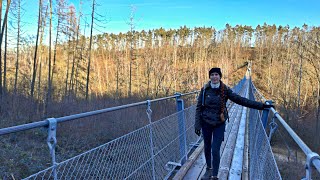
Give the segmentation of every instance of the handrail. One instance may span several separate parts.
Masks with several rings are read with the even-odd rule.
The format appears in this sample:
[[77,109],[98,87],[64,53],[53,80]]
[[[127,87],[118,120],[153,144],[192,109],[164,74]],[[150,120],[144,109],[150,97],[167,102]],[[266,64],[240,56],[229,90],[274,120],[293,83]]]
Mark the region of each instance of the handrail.
[[[314,152],[301,140],[301,139],[293,130],[284,120],[274,108],[271,108],[271,110],[277,118],[282,125],[287,131],[298,145],[305,154],[308,155]],[[315,166],[319,173],[320,173],[320,160],[318,159],[314,159],[312,162],[314,166]]]
[[[87,117],[104,113],[123,109],[142,105],[146,105],[148,104],[148,100],[144,101],[130,104],[124,105],[108,108],[92,111],[62,117],[56,118],[58,124],[59,123],[64,122],[81,118]],[[0,136],[3,135],[17,132],[41,127],[46,127],[49,125],[49,121],[47,119],[41,121],[29,123],[0,129]],[[194,91],[192,92],[181,94],[174,94],[176,95],[161,98],[150,100],[150,102],[156,102],[170,99],[197,93],[200,91]]]
[[[285,121],[274,108],[270,108],[270,109],[277,118],[282,125],[290,135],[297,144],[305,154],[307,156],[312,153],[314,153],[301,139],[294,131]],[[315,167],[320,174],[320,160],[315,158],[316,159],[312,159],[312,162]],[[263,101],[267,103],[265,98],[263,96],[257,89],[254,85],[255,84],[251,83],[253,87],[259,94],[262,98]]]

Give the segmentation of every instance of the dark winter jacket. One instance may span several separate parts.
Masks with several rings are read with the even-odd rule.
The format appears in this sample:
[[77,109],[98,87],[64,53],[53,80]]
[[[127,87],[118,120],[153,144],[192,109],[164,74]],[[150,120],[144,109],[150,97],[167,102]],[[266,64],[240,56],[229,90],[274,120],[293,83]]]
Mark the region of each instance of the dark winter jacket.
[[[221,111],[221,101],[220,96],[221,86],[224,86],[224,96],[225,98],[223,102],[225,103],[223,107],[226,107],[226,103],[228,99],[240,105],[245,106],[251,108],[262,110],[263,108],[263,103],[250,100],[240,96],[235,93],[228,87],[220,81],[220,88],[212,88],[209,81],[201,90],[200,94],[199,95],[197,104],[196,108],[195,123],[195,127],[196,131],[201,129],[201,125],[203,121],[210,124],[214,126],[221,124],[226,122],[221,122],[220,117]],[[226,120],[228,116],[228,115],[226,110],[224,110],[224,116]]]

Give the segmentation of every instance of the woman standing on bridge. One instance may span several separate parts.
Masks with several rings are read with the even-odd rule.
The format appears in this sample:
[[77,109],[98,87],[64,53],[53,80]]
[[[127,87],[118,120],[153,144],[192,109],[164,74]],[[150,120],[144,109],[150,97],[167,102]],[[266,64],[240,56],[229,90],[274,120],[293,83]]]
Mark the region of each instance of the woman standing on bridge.
[[220,148],[221,144],[224,139],[225,125],[225,120],[228,119],[228,114],[226,110],[226,103],[228,99],[240,105],[252,108],[261,110],[267,108],[274,107],[273,105],[269,105],[254,101],[248,99],[240,96],[235,93],[221,81],[222,74],[220,68],[212,68],[209,72],[209,76],[210,80],[201,90],[198,100],[196,109],[195,122],[195,132],[199,137],[202,131],[204,141],[204,145],[205,157],[207,166],[206,171],[204,175],[201,179],[218,179],[218,173],[220,161]]

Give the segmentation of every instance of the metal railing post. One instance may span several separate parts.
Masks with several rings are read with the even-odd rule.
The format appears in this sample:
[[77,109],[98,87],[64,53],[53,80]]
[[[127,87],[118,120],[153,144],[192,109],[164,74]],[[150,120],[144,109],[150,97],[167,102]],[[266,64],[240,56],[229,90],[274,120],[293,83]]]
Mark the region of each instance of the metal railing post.
[[305,164],[306,173],[306,177],[301,180],[312,180],[312,161],[315,159],[319,159],[320,161],[320,156],[316,153],[314,152],[310,152],[312,153],[307,154],[306,165]]
[[152,118],[151,101],[149,100],[147,100],[147,109],[146,111],[148,116],[149,124],[150,142],[150,150],[152,165],[152,178],[153,180],[157,179],[155,177],[155,168],[154,153],[153,136],[152,122]]
[[48,129],[48,134],[47,143],[49,147],[51,158],[52,159],[53,173],[54,180],[57,180],[57,176],[56,167],[57,166],[55,154],[55,148],[57,143],[56,134],[57,124],[57,120],[54,118],[48,118],[47,121],[49,122]]
[[[276,115],[275,113],[272,119],[270,124],[269,125],[270,130],[268,138],[269,142],[271,142],[271,140],[272,136],[277,129],[278,127],[278,125],[275,121],[276,117],[277,119]],[[277,111],[276,113],[278,113]]]
[[[264,109],[262,115],[261,119],[264,129],[266,129],[268,120],[268,117],[270,109]],[[266,103],[271,105],[272,103],[273,102],[269,100],[267,101],[266,102]]]
[[186,146],[187,148],[186,141],[186,130],[185,119],[183,109],[184,111],[184,103],[183,99],[180,99],[181,95],[182,94],[177,93],[174,95],[178,95],[176,97],[177,108],[178,116],[179,134],[179,140],[180,148],[179,146],[180,154],[181,164],[183,164],[186,162],[187,158],[186,151],[187,153]]

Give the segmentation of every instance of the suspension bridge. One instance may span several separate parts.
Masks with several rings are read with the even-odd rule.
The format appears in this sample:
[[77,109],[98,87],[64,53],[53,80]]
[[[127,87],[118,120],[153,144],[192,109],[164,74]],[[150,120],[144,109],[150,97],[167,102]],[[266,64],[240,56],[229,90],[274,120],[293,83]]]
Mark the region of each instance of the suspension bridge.
[[[47,137],[48,151],[50,152],[51,166],[36,173],[28,175],[24,179],[151,179],[200,179],[205,170],[205,157],[204,159],[202,137],[198,137],[194,132],[195,104],[185,109],[183,97],[199,93],[199,91],[182,94],[176,94],[172,96],[104,109],[57,118],[50,118],[42,121],[0,129],[0,136],[36,128],[47,127]],[[221,160],[218,179],[261,179],[273,180],[282,179],[270,143],[272,136],[279,125],[283,126],[305,155],[305,179],[312,179],[312,169],[316,169],[317,173],[320,173],[320,157],[307,146],[283,119],[279,113],[273,108],[260,111],[244,107],[229,101],[227,105],[230,118],[227,122],[224,141],[220,148]],[[61,162],[56,162],[57,130],[57,124],[86,117],[92,117],[118,110],[140,106],[145,107],[149,123],[144,126],[125,135]],[[246,76],[233,87],[233,91],[249,99],[272,103],[264,98],[255,87],[247,72]],[[177,112],[159,120],[153,121],[152,103],[175,98],[177,108]],[[267,125],[271,128],[267,135],[266,129]]]

